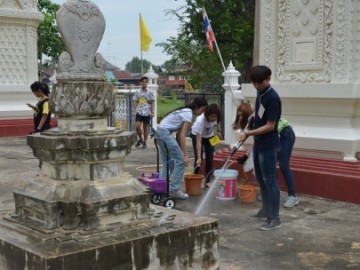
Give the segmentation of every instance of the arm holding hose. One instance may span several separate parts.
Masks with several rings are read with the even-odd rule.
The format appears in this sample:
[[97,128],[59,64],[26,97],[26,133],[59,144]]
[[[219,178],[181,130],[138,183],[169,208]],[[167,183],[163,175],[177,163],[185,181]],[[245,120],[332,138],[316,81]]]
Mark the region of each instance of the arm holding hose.
[[[233,155],[238,149],[246,140],[249,136],[256,136],[268,133],[274,129],[276,125],[276,121],[267,121],[267,123],[263,126],[260,127],[256,129],[249,130],[245,129],[242,131],[240,133],[238,145],[237,147],[234,147],[232,154]],[[243,156],[238,158],[238,163],[240,164],[244,164],[248,157],[248,153],[247,153]]]
[[256,136],[260,135],[265,134],[272,131],[275,127],[276,125],[276,121],[267,121],[267,123],[263,126],[260,127],[256,129],[250,130],[245,131],[245,130],[240,132],[239,141],[239,142],[243,142],[250,136]]

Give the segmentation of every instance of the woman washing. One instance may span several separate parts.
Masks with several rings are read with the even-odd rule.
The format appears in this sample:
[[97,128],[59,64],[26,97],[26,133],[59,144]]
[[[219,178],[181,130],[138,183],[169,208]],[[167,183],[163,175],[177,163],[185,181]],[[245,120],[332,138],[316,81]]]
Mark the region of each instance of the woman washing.
[[215,128],[217,131],[217,135],[222,140],[221,128],[220,124],[221,114],[220,109],[217,104],[211,104],[206,108],[205,112],[196,118],[196,120],[192,126],[190,136],[192,138],[192,142],[195,156],[194,169],[194,174],[199,174],[202,160],[202,153],[204,149],[205,155],[205,173],[206,175],[204,187],[206,190],[211,180],[211,173],[213,165],[214,146],[211,142],[211,138],[213,138],[215,134]]
[[[186,138],[188,134],[193,115],[197,116],[203,113],[207,106],[207,101],[202,97],[197,97],[187,106],[176,109],[165,115],[156,131],[154,138],[157,139],[161,158],[163,164],[162,177],[165,178],[168,170],[171,179],[170,190],[170,196],[185,199],[189,197],[188,195],[180,190],[184,174],[185,168],[189,163],[189,156],[186,147]],[[176,134],[176,138],[171,134],[175,132]]]

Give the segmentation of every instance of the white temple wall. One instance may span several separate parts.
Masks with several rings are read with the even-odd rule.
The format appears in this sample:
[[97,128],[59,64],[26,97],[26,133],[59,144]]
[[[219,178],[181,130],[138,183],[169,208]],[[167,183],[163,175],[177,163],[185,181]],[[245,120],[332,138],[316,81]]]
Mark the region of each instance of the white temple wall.
[[38,79],[37,54],[37,27],[44,16],[36,8],[37,1],[33,0],[21,1],[9,0],[0,2],[0,118],[11,118],[32,117],[32,111],[24,104],[27,102],[32,102],[36,100],[30,89],[30,84]]
[[[259,5],[260,20],[258,32],[259,48],[257,63],[271,67],[273,73],[271,83],[280,95],[283,103],[283,116],[289,120],[294,127],[297,138],[295,146],[295,153],[310,156],[352,160],[359,159],[360,143],[360,1],[342,0],[280,0],[276,1],[266,0],[258,1]],[[256,92],[252,85],[244,84],[242,88],[242,96],[246,99],[255,100]]]

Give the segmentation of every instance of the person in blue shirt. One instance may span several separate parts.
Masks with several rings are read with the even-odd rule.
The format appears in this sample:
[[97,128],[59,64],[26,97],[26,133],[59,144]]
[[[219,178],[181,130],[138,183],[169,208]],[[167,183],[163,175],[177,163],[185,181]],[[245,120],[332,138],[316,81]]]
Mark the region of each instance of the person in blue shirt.
[[281,221],[279,215],[280,195],[280,191],[277,179],[276,165],[278,160],[278,154],[281,148],[280,140],[277,127],[281,114],[282,109],[280,97],[270,84],[271,74],[271,69],[266,66],[259,65],[252,68],[250,72],[250,78],[257,91],[257,96],[255,104],[255,111],[254,128],[251,130],[245,130],[240,132],[239,141],[243,142],[250,136],[254,136],[253,156],[255,176],[259,183],[262,200],[262,208],[251,218],[262,219],[266,219],[266,222],[259,227],[259,230],[266,231],[276,229],[281,227]]

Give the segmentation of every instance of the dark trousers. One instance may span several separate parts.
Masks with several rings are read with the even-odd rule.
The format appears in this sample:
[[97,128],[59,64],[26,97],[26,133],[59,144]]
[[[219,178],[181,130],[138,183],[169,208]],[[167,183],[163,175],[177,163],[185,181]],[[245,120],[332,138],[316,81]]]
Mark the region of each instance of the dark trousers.
[[[202,143],[201,152],[201,159],[202,157],[203,150],[205,153],[205,165],[206,183],[209,183],[211,180],[213,164],[214,147],[212,146],[210,142],[210,138],[202,138],[202,140],[201,145]],[[191,140],[192,138],[192,143],[194,151],[195,156],[194,167],[194,173],[199,175],[200,171],[200,167],[196,167],[197,154],[196,151],[196,135],[190,134]]]
[[282,173],[287,186],[289,196],[295,196],[295,182],[294,177],[289,164],[293,148],[295,141],[295,134],[293,130],[290,126],[288,126],[284,128],[280,134],[281,150],[278,155],[279,166]]

